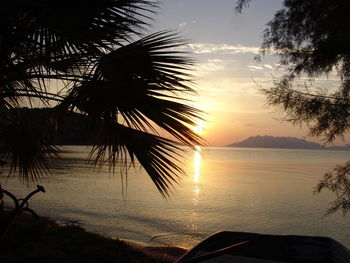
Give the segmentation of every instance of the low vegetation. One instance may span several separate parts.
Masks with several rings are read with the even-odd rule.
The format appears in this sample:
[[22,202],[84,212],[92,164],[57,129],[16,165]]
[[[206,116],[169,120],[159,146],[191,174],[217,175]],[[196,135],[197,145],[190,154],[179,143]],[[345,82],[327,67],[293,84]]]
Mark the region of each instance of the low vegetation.
[[123,241],[109,238],[96,234],[88,232],[78,225],[59,225],[48,219],[35,220],[32,216],[22,215],[17,217],[11,229],[2,241],[0,245],[0,262],[48,262],[52,263],[59,262],[87,262],[91,263],[98,262],[165,262],[173,262],[178,257],[186,251],[179,248],[164,248],[138,247],[134,247]]

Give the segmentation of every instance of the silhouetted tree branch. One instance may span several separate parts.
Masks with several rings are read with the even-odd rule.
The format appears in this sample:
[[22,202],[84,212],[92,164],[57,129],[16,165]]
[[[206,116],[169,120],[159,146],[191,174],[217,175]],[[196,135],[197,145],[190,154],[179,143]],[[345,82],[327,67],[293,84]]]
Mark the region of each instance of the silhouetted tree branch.
[[320,193],[322,190],[326,189],[336,194],[337,199],[332,202],[332,206],[328,209],[327,213],[332,214],[340,210],[342,211],[344,215],[349,211],[350,207],[350,160],[343,165],[339,165],[334,168],[332,172],[329,172],[325,174],[323,179],[320,181],[315,190],[316,193]]
[[236,3],[236,5],[234,9],[236,14],[241,13],[244,7],[245,8],[249,7],[249,4],[251,0],[237,0]]
[[[279,56],[280,64],[286,68],[286,72],[279,80],[274,80],[273,87],[261,89],[266,96],[268,104],[281,109],[284,114],[283,120],[299,125],[306,124],[309,128],[311,135],[319,136],[324,135],[328,143],[350,131],[350,103],[349,99],[350,81],[350,18],[348,12],[350,5],[350,1],[334,0],[285,0],[283,8],[276,13],[273,20],[269,22],[265,31],[260,56],[272,51]],[[327,189],[335,193],[337,197],[329,211],[334,212],[340,209],[344,212],[349,209],[350,198],[349,194],[350,182],[348,178],[348,171],[350,164],[346,162],[345,166],[335,168],[332,172],[326,174],[317,188],[317,192]],[[332,72],[338,75],[340,84],[336,90],[330,88],[326,91],[306,86],[302,91],[296,84],[296,80],[304,76],[308,77],[311,81],[320,76],[327,76]]]

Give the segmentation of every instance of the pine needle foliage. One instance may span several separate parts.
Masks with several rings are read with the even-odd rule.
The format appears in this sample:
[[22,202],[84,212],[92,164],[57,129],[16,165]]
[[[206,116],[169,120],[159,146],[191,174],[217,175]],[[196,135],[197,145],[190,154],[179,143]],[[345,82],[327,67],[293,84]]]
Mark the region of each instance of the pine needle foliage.
[[[350,131],[350,33],[349,29],[350,23],[350,17],[348,13],[350,2],[342,0],[285,0],[283,8],[276,13],[273,19],[267,24],[267,28],[264,33],[264,39],[258,60],[268,52],[272,52],[279,57],[279,62],[286,70],[282,77],[273,80],[273,87],[260,89],[266,97],[268,104],[279,109],[282,115],[282,119],[297,125],[307,125],[312,136],[324,136],[326,143],[331,143],[337,138],[341,138]],[[327,173],[316,189],[317,194],[326,188],[337,195],[329,210],[329,214],[342,209],[344,214],[350,207],[350,197],[349,193],[350,183],[348,171],[350,164],[346,163],[342,166],[338,166],[331,172]],[[322,88],[315,86],[315,80],[319,77],[327,77],[331,74],[336,74],[339,84],[337,88],[330,86]],[[307,84],[300,80],[308,78]]]

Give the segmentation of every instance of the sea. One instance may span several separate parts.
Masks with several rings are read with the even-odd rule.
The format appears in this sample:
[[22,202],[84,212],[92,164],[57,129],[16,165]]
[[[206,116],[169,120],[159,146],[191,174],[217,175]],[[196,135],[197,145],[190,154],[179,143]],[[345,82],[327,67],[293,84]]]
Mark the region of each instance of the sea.
[[[341,212],[331,215],[326,215],[327,209],[335,198],[334,194],[325,191],[315,195],[314,189],[325,173],[350,159],[350,151],[249,148],[209,148],[184,149],[183,155],[183,168],[186,173],[173,188],[169,198],[163,198],[145,172],[137,165],[129,170],[127,177],[122,178],[117,169],[113,175],[107,167],[94,168],[86,161],[90,150],[88,146],[63,146],[60,159],[55,160],[51,175],[44,177],[37,183],[45,187],[46,192],[34,195],[29,202],[29,207],[42,216],[47,216],[62,224],[78,224],[90,231],[114,238],[136,241],[149,245],[177,246],[190,248],[207,236],[218,231],[232,231],[287,235],[301,235],[324,236],[334,238],[350,249],[350,214],[344,216]],[[15,176],[9,177],[5,168],[0,176],[3,188],[22,198],[36,187],[36,183],[27,183]],[[11,207],[11,200],[5,199],[6,205]]]

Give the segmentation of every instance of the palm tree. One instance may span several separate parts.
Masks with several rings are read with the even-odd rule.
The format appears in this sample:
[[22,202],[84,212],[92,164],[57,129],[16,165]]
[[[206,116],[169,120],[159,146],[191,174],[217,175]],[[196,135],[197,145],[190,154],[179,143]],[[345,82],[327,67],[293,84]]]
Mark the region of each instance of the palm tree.
[[[178,164],[180,144],[191,146],[204,144],[202,139],[191,128],[202,113],[189,105],[181,95],[194,92],[191,86],[192,77],[190,71],[193,62],[185,53],[175,50],[187,42],[170,31],[163,31],[146,36],[142,35],[156,6],[155,1],[137,0],[62,1],[38,0],[0,0],[0,152],[9,164],[11,174],[17,173],[25,179],[36,179],[49,171],[49,158],[57,153],[57,148],[50,144],[49,138],[63,125],[67,114],[74,112],[84,116],[84,120],[90,124],[89,134],[93,145],[90,157],[95,165],[107,162],[113,171],[117,163],[126,171],[131,163],[139,162],[147,172],[162,195],[167,197],[170,188],[177,180],[182,171]],[[23,106],[33,107],[43,105],[53,108],[49,129],[39,131],[32,127],[34,121],[23,118],[18,109]],[[158,130],[163,130],[174,139],[164,138],[158,134]],[[56,90],[52,87],[57,83]]]

